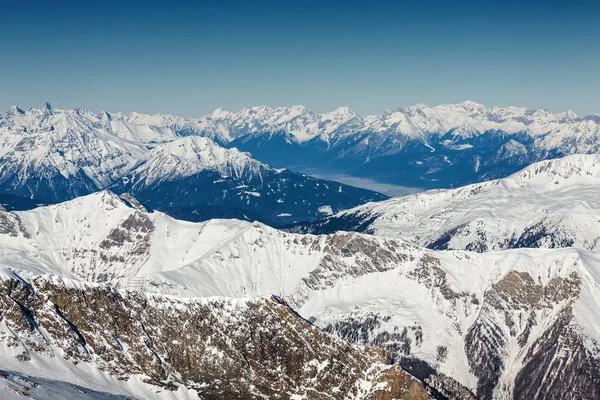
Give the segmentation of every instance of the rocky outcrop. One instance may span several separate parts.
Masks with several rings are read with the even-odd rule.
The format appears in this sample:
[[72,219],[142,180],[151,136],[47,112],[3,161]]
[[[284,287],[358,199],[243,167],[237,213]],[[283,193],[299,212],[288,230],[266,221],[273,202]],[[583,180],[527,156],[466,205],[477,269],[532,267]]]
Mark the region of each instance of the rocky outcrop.
[[[600,373],[600,360],[594,357],[592,352],[584,342],[585,340],[570,324],[573,317],[571,308],[569,306],[560,314],[555,323],[551,325],[531,347],[524,359],[524,366],[517,376],[515,382],[515,398],[522,399],[548,399],[557,400],[564,399],[567,392],[574,398],[585,399],[595,399],[600,398],[600,384],[598,380]],[[600,347],[596,341],[593,345],[595,354],[599,354]]]
[[311,271],[308,277],[303,280],[307,287],[313,290],[323,289],[333,286],[336,281],[347,276],[357,277],[376,272],[381,272],[393,269],[414,258],[408,251],[412,247],[403,242],[389,239],[374,240],[369,237],[347,233],[337,233],[327,237],[321,250],[324,254],[317,268]]
[[[582,398],[596,398],[590,395],[600,388],[597,383],[594,388],[590,388],[585,375],[578,372],[582,365],[577,362],[565,364],[552,362],[553,354],[565,347],[565,341],[578,343],[582,340],[569,326],[570,305],[579,295],[581,280],[575,272],[566,277],[554,277],[545,284],[537,283],[529,273],[511,271],[486,292],[483,305],[478,318],[465,335],[465,348],[471,368],[478,379],[477,396],[483,399],[490,399],[499,393],[508,396],[512,393],[517,399],[546,399],[551,391],[560,392],[563,396],[570,391],[572,383],[552,389],[547,380],[561,382],[552,376],[567,374],[578,374],[576,380],[580,388],[590,389]],[[503,382],[503,373],[509,364],[513,369],[515,363],[523,363],[515,382]],[[566,346],[576,359],[585,360],[597,365],[598,359],[589,359],[584,348]],[[545,332],[532,338],[531,332],[545,326],[550,326]]]
[[[432,397],[440,399],[559,399],[569,398],[588,399],[599,398],[600,385],[596,378],[600,373],[600,349],[597,338],[583,332],[579,321],[574,318],[573,306],[580,296],[582,280],[577,272],[552,277],[545,281],[526,272],[514,270],[510,271],[489,286],[482,299],[472,293],[454,291],[439,260],[431,255],[425,254],[407,276],[426,286],[435,300],[441,314],[457,322],[461,312],[471,321],[467,328],[455,322],[450,326],[454,333],[464,344],[464,349],[442,345],[434,332],[429,328],[414,324],[398,324],[393,311],[370,312],[353,311],[345,317],[329,320],[323,330],[350,342],[379,347],[385,350],[391,362],[398,364],[426,385]],[[463,350],[471,372],[476,379],[476,383],[471,389],[439,369],[450,358]],[[432,346],[437,346],[435,357],[428,362],[420,357]]]
[[0,209],[0,235],[8,235],[12,237],[16,237],[20,234],[26,238],[30,238],[31,236],[24,227],[20,218],[17,214],[6,212]]
[[296,395],[314,399],[427,399],[428,395],[422,385],[398,367],[385,364],[386,358],[382,350],[357,347],[332,338],[295,313],[284,301],[276,297],[248,300],[236,299],[181,299],[156,295],[148,297],[138,292],[119,292],[109,285],[59,281],[38,277],[26,281],[17,276],[3,278],[0,284],[0,343],[11,348],[17,359],[26,364],[34,355],[52,358],[62,357],[76,365],[81,362],[125,381],[135,375],[153,385],[172,392],[182,385],[197,392],[201,399],[249,399],[258,398],[289,399]]

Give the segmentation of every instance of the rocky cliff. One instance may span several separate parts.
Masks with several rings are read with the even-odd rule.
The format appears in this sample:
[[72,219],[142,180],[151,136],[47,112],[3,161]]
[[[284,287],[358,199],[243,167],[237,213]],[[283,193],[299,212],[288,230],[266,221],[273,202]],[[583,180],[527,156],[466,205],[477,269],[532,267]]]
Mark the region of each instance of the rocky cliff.
[[115,387],[117,391],[138,398],[149,398],[149,392],[171,393],[171,397],[182,398],[191,391],[204,399],[248,399],[261,398],[284,399],[425,399],[429,396],[422,386],[397,366],[385,365],[386,357],[381,350],[351,345],[329,336],[298,315],[281,298],[227,299],[182,299],[157,295],[147,296],[135,291],[120,292],[108,285],[35,277],[27,281],[16,275],[6,274],[0,283],[0,343],[3,365],[18,365],[31,371],[40,365],[41,360],[59,365],[70,364],[70,368],[78,372],[93,370],[126,383],[134,378],[141,380],[144,391],[135,391],[124,384]]

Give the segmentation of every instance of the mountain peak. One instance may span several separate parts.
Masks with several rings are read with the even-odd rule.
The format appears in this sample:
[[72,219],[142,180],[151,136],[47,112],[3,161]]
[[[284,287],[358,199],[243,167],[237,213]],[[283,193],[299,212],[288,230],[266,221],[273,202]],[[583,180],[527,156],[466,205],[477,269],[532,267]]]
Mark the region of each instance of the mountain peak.
[[384,117],[387,116],[392,115],[398,112],[404,114],[411,116],[418,114],[423,114],[423,110],[430,108],[429,105],[423,102],[419,102],[408,106],[400,106],[396,111],[392,111],[386,110],[383,115]]
[[326,128],[326,132],[335,129],[343,124],[356,118],[359,119],[361,118],[355,113],[347,106],[342,106],[344,107],[339,107],[335,110],[328,113],[321,114],[320,119],[322,124],[326,124],[330,125]]
[[80,115],[84,115],[90,112],[89,111],[85,106],[80,106],[75,109],[75,111]]
[[257,106],[247,106],[242,109],[239,113],[242,114],[257,114],[261,113],[272,112],[273,110],[274,109],[265,105],[259,105]]
[[574,120],[578,118],[578,115],[573,111],[569,109],[564,114],[565,119],[568,120]]
[[109,211],[123,207],[130,207],[117,195],[109,190],[105,189],[97,192],[82,196],[54,205],[46,206],[48,207],[65,208],[67,209],[78,208],[82,210]]
[[469,100],[467,100],[457,105],[461,106],[466,109],[472,110],[480,108],[485,108],[485,105]]
[[205,170],[211,170],[219,173],[223,176],[240,173],[250,166],[254,168],[270,168],[251,157],[248,153],[244,153],[235,148],[227,149],[218,145],[209,138],[197,136],[189,136],[156,146],[143,157],[134,169],[137,179],[142,177],[148,182],[179,179],[196,174]]
[[47,102],[40,108],[44,111],[50,114],[52,114],[54,113],[54,109],[52,105],[49,103]]
[[214,110],[209,114],[209,116],[210,118],[215,119],[224,119],[230,116],[232,113],[222,108],[218,108]]
[[328,114],[344,115],[355,116],[356,114],[347,106],[340,106],[332,112]]
[[19,114],[23,115],[24,113],[25,115],[25,111],[21,108],[18,106],[14,105],[10,107],[9,112],[14,115]]
[[302,105],[295,105],[288,108],[287,109],[288,112],[297,115],[310,114],[314,113],[306,107]]

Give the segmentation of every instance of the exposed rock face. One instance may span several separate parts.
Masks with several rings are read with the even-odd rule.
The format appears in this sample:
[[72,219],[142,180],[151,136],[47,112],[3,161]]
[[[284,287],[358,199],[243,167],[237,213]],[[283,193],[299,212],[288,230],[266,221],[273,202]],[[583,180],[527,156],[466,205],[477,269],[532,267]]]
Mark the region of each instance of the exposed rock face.
[[595,399],[600,398],[600,384],[598,380],[600,373],[600,360],[592,354],[598,354],[600,349],[595,342],[593,352],[584,344],[585,338],[581,337],[575,329],[569,325],[572,320],[573,316],[570,308],[566,308],[559,316],[556,322],[548,328],[538,340],[531,347],[524,359],[524,366],[517,376],[514,390],[516,398],[525,399],[565,399],[565,394],[569,394],[575,398],[584,398]]
[[440,372],[426,362],[415,357],[403,357],[399,360],[399,364],[408,372],[423,382],[430,392],[432,397],[436,399],[471,400],[477,399],[474,393],[451,377]]
[[[585,335],[578,321],[573,317],[573,305],[580,296],[582,281],[578,273],[552,277],[544,284],[527,272],[510,271],[486,290],[482,299],[472,293],[455,291],[448,282],[445,271],[440,267],[440,260],[426,253],[407,276],[420,282],[429,289],[439,311],[439,318],[449,318],[454,335],[462,338],[465,354],[472,374],[477,378],[476,389],[472,391],[451,377],[436,369],[462,349],[438,344],[435,359],[427,361],[418,358],[427,344],[439,342],[432,330],[418,325],[398,325],[393,312],[369,312],[353,311],[348,316],[328,321],[323,329],[347,341],[384,348],[393,363],[397,363],[428,386],[433,397],[443,399],[549,399],[573,398],[590,399],[598,398],[600,389],[600,348],[597,337]],[[466,330],[459,320],[470,321]]]
[[20,235],[19,234],[23,235],[27,239],[31,237],[24,227],[20,218],[17,214],[10,213],[0,210],[0,235],[8,235],[12,237],[16,237]]
[[[149,252],[151,245],[151,235],[155,228],[153,222],[149,217],[147,213],[137,210],[120,223],[120,225],[112,229],[106,238],[99,245],[101,262],[98,267],[96,272],[98,275],[91,278],[95,281],[105,281],[116,277],[109,272],[104,272],[103,265],[108,270],[112,269],[111,264],[115,262],[131,266],[139,263],[143,263],[149,256]],[[114,248],[116,252],[124,248],[128,250],[124,254],[121,250],[117,256],[111,250]]]
[[[571,310],[570,305],[579,295],[581,280],[575,272],[565,278],[554,277],[545,286],[535,282],[530,274],[512,271],[492,286],[485,294],[482,308],[478,317],[465,336],[465,348],[472,370],[478,378],[477,397],[489,399],[502,394],[508,396],[512,391],[517,399],[546,399],[554,391],[567,394],[567,387],[572,388],[573,382],[569,383],[570,378],[558,378],[558,376],[576,374],[577,388],[586,390],[585,398],[596,398],[592,395],[600,389],[600,384],[591,384],[581,372],[581,362],[587,362],[592,368],[587,371],[597,371],[598,360],[590,358],[581,342],[582,338],[568,325],[571,321]],[[502,376],[509,363],[517,362],[523,365],[514,383],[503,381]],[[531,339],[532,331],[543,329],[542,335],[535,335],[538,339]],[[564,358],[563,362],[552,362],[562,349],[562,353],[557,359]],[[567,358],[572,358],[575,363],[565,362]]]
[[[334,285],[339,280],[347,276],[358,277],[372,273],[390,270],[415,258],[408,251],[411,247],[402,242],[388,239],[376,240],[371,240],[371,238],[342,232],[327,237],[324,242],[318,241],[314,242],[312,246],[324,254],[319,263],[318,267],[310,272],[309,276],[303,279],[303,283],[311,290],[325,289]],[[295,304],[300,305],[302,300],[296,300]]]
[[29,284],[16,276],[2,280],[0,287],[0,343],[9,347],[19,360],[26,364],[34,355],[52,358],[62,357],[74,364],[84,363],[126,381],[133,375],[141,376],[149,383],[167,390],[175,390],[181,385],[195,390],[200,398],[213,399],[289,398],[298,395],[313,399],[427,399],[427,392],[420,384],[396,366],[385,365],[384,353],[378,350],[353,346],[332,338],[300,317],[279,298],[247,300],[222,299],[184,300],[161,296],[146,297],[137,292],[120,293],[109,286],[58,282],[42,278],[33,278]]

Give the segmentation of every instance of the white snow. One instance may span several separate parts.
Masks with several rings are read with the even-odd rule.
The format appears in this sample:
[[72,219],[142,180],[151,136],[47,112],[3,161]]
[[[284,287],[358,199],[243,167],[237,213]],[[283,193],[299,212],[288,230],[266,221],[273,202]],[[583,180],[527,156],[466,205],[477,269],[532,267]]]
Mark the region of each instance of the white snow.
[[[423,344],[412,347],[415,354],[471,388],[476,384],[464,352],[464,334],[477,317],[485,293],[492,285],[512,270],[528,272],[536,282],[546,284],[556,277],[566,277],[575,271],[582,279],[582,293],[573,306],[577,324],[586,332],[597,334],[595,315],[600,292],[597,267],[600,263],[600,254],[580,249],[522,249],[478,254],[460,251],[430,251],[395,239],[351,233],[317,236],[286,233],[261,224],[238,221],[215,220],[204,223],[189,223],[175,220],[159,213],[146,214],[128,207],[110,192],[102,192],[57,205],[23,212],[5,214],[10,217],[18,216],[30,238],[22,234],[0,236],[0,265],[5,267],[3,274],[11,274],[10,269],[24,276],[44,274],[73,279],[92,280],[105,272],[119,288],[125,285],[128,277],[144,277],[144,290],[182,297],[201,297],[221,296],[243,299],[255,296],[283,295],[304,317],[315,317],[318,325],[322,326],[354,316],[360,319],[372,313],[387,318],[378,329],[393,332],[394,328],[417,327],[423,331]],[[135,242],[127,242],[107,249],[100,244],[111,236],[110,232],[131,216],[149,218],[155,228],[147,235],[148,251],[140,255],[132,251]],[[424,257],[439,261],[438,266],[445,274],[446,285],[455,293],[467,293],[479,300],[476,305],[468,296],[458,300],[446,299],[438,290],[415,278],[413,273]],[[569,162],[537,171],[542,178],[570,180],[577,166]],[[505,185],[517,185],[532,178],[537,173],[534,167],[510,179]],[[435,360],[438,345],[446,345],[450,350],[447,361],[441,363]],[[116,256],[116,261],[108,263],[99,261],[102,254]],[[522,353],[508,353],[509,360],[518,361]],[[145,241],[144,232],[140,231],[136,240]],[[3,350],[7,360],[13,357]]]
[[[126,205],[113,193],[105,191],[81,197],[68,202],[14,214],[20,218],[23,226],[32,237],[28,238],[21,234],[15,238],[4,234],[0,239],[0,264],[30,270],[41,274],[48,273],[59,276],[89,280],[101,272],[118,277],[132,276],[178,268],[200,257],[224,240],[246,228],[247,223],[235,220],[213,220],[198,224],[177,220],[158,212],[144,214]],[[124,221],[137,215],[147,215],[155,229],[148,235],[149,254],[135,254],[138,243],[126,242],[103,249],[102,244],[113,230],[118,230]],[[100,261],[99,254],[114,258],[112,262]]]
[[369,231],[377,235],[402,238],[419,245],[428,245],[449,232],[453,233],[448,245],[450,249],[464,249],[469,244],[483,237],[489,249],[500,249],[503,243],[516,235],[516,239],[530,227],[543,224],[548,233],[555,233],[558,238],[573,239],[576,247],[600,250],[600,155],[589,155],[573,155],[561,159],[544,161],[533,164],[521,171],[503,179],[476,184],[449,190],[434,190],[374,203],[370,203],[338,213],[331,218],[343,218],[349,215],[356,215],[365,220],[374,217],[374,221],[369,224]]
[[[371,313],[388,318],[378,330],[418,326],[424,333],[423,344],[413,348],[415,354],[473,389],[476,384],[464,352],[464,334],[478,316],[484,294],[496,282],[512,270],[527,272],[542,285],[575,272],[582,278],[581,292],[573,304],[573,324],[591,340],[600,337],[598,304],[600,300],[600,156],[596,154],[539,162],[507,178],[452,190],[438,190],[362,206],[337,215],[353,213],[376,217],[370,227],[376,236],[347,233],[318,236],[285,233],[261,224],[232,220],[213,220],[202,223],[180,222],[158,212],[148,213],[128,207],[114,194],[104,191],[52,206],[21,212],[1,213],[3,226],[9,233],[0,235],[0,275],[45,275],[71,282],[108,280],[124,290],[131,278],[142,278],[144,290],[182,297],[222,296],[243,299],[253,296],[283,295],[305,317],[313,316],[321,327],[354,316],[363,317]],[[11,158],[12,170],[0,165],[0,173],[17,174],[23,180],[34,170],[55,169],[67,179],[82,170],[99,187],[136,164],[140,176],[155,179],[190,174],[209,167],[227,177],[263,167],[244,153],[219,147],[210,139],[196,136],[181,138],[183,131],[226,142],[242,135],[287,132],[298,142],[318,138],[331,143],[353,133],[369,131],[374,134],[364,142],[376,147],[386,140],[422,139],[428,147],[427,136],[451,133],[461,140],[492,130],[527,134],[534,138],[541,152],[566,146],[581,151],[592,150],[600,140],[597,118],[579,118],[571,112],[557,114],[515,107],[498,108],[467,102],[459,104],[430,107],[421,103],[379,116],[360,117],[345,107],[320,116],[301,106],[275,108],[251,107],[234,114],[220,109],[200,119],[140,114],[94,114],[84,108],[60,111],[49,106],[25,110],[14,107],[0,115],[0,157]],[[155,387],[143,383],[141,375],[125,383],[80,363],[76,366],[59,358],[36,357],[25,365],[14,358],[14,349],[1,347],[0,362],[3,368],[48,379],[38,390],[69,398],[72,387],[63,387],[55,381],[66,381],[107,393],[132,394],[146,398],[197,398],[196,393],[184,391],[157,394]],[[460,249],[483,235],[490,251],[499,248],[498,243],[538,223],[573,241],[574,248],[492,251],[482,254],[463,251],[433,251],[419,247],[460,226],[462,234],[452,236],[448,247]],[[468,298],[450,301],[437,290],[411,275],[425,256],[436,260],[452,292],[472,294],[479,304]],[[0,383],[0,396],[8,398],[22,378],[15,375]],[[526,349],[509,348],[504,356],[515,369],[522,362]],[[451,350],[446,362],[436,361],[436,348],[443,343]],[[509,154],[522,154],[524,147],[514,140],[502,148]],[[506,384],[514,371],[509,369],[502,382]],[[318,211],[331,213],[331,206],[323,206]],[[531,335],[541,334],[542,326],[537,326]],[[549,319],[553,310],[540,316]]]
[[[218,173],[224,178],[232,176],[238,178],[246,174],[250,174],[260,176],[264,170],[271,170],[270,167],[252,158],[248,154],[235,149],[227,149],[219,146],[210,139],[198,136],[185,137],[158,146],[146,153],[126,175],[132,183],[134,189],[139,185],[148,186],[162,182],[185,178],[205,170],[210,170]],[[249,191],[245,193],[255,196],[261,194]],[[235,188],[245,188],[247,185],[240,185]]]
[[327,215],[329,215],[333,214],[333,211],[331,206],[329,205],[325,205],[318,208],[318,211]]

